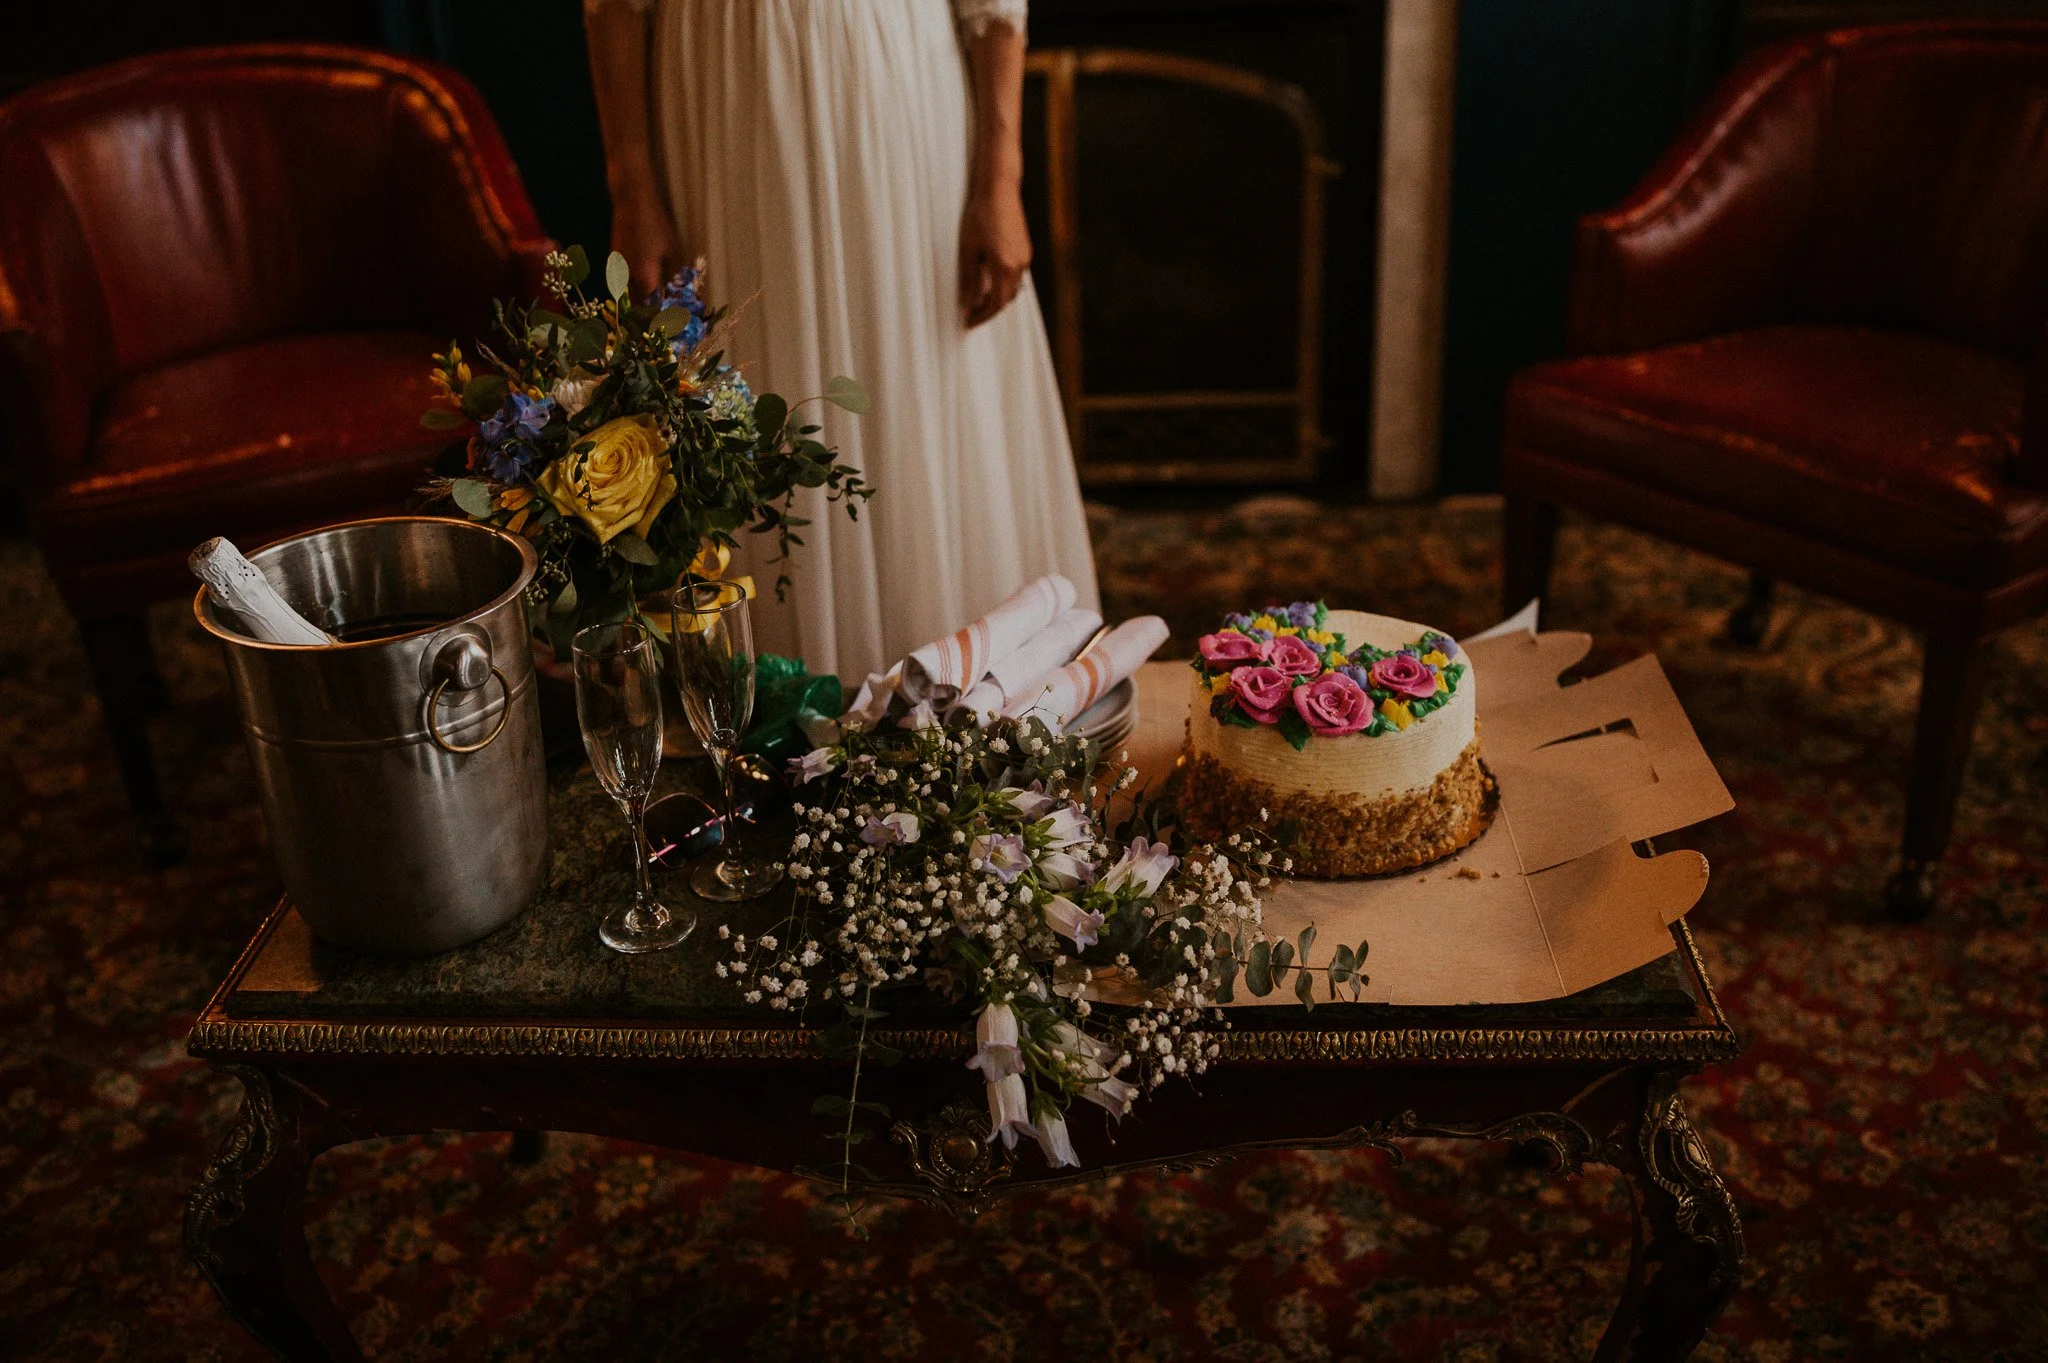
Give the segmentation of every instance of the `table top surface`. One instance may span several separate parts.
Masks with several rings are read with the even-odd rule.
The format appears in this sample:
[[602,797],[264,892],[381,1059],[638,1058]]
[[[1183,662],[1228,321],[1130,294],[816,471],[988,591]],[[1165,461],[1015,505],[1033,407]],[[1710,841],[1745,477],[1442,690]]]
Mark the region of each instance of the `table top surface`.
[[[553,862],[547,885],[527,912],[483,940],[434,957],[397,959],[350,952],[319,941],[287,901],[266,919],[197,1022],[190,1047],[201,1055],[508,1056],[619,1059],[802,1059],[814,1054],[814,1034],[799,1017],[743,1005],[715,972],[718,923],[753,933],[781,916],[774,897],[745,907],[695,901],[678,876],[657,878],[657,890],[670,907],[698,913],[700,929],[676,949],[631,957],[603,948],[595,929],[604,912],[630,895],[631,860],[621,816],[586,771],[551,783]],[[1232,1008],[1224,1060],[1279,1059],[1309,1062],[1652,1060],[1704,1062],[1730,1057],[1738,1049],[1681,919],[1670,955],[1579,994],[1535,1003],[1425,1007],[1346,1003]],[[913,989],[888,1004],[893,1042],[913,1055],[963,1056],[972,1048],[954,1013]],[[676,784],[674,767],[664,770],[664,790]]]

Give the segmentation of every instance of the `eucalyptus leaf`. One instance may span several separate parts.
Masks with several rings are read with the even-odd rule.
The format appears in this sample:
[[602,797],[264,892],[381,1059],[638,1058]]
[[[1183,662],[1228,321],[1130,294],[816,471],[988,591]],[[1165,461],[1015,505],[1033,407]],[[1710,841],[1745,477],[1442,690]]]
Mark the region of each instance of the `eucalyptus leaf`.
[[651,546],[639,536],[629,531],[621,533],[611,541],[611,546],[617,554],[628,562],[644,566],[653,566],[659,564],[659,557]]
[[492,373],[475,376],[464,387],[460,400],[462,412],[473,420],[480,420],[493,414],[503,406],[508,389],[507,379],[501,374]]
[[1235,984],[1239,969],[1238,960],[1234,955],[1224,954],[1218,966],[1219,976],[1214,997],[1218,1003],[1228,1003],[1234,1000]]
[[671,340],[688,328],[694,317],[687,307],[672,306],[663,309],[655,316],[653,324],[655,330]]
[[1247,989],[1256,997],[1263,997],[1272,992],[1274,984],[1271,968],[1272,962],[1272,944],[1262,941],[1253,946],[1245,965],[1244,978]]
[[1298,937],[1298,952],[1300,958],[1305,967],[1309,959],[1311,948],[1316,938],[1316,926],[1310,922],[1301,932]]
[[1303,969],[1298,974],[1294,993],[1307,1009],[1312,1011],[1314,1004],[1313,990],[1314,976],[1309,970]]
[[488,518],[492,510],[492,495],[488,487],[477,479],[456,479],[451,485],[451,494],[458,507],[474,519]]
[[441,431],[458,429],[468,424],[467,419],[461,414],[447,407],[437,406],[424,411],[420,419],[420,425],[426,429]]
[[619,251],[612,251],[607,258],[606,267],[606,285],[613,300],[624,299],[630,283],[630,268],[624,256]]
[[847,1113],[850,1105],[845,1097],[835,1094],[824,1094],[814,1099],[809,1109],[812,1115],[826,1116],[830,1115],[843,1116]]
[[572,580],[565,583],[561,591],[550,604],[550,612],[557,614],[566,614],[575,610],[578,602],[577,590],[574,581]]
[[763,445],[771,445],[777,441],[787,420],[788,410],[785,400],[773,393],[761,394],[756,402],[754,412],[756,427]]
[[867,392],[856,380],[843,374],[832,378],[827,384],[823,395],[826,400],[847,411],[857,414],[867,413],[871,406],[871,399]]
[[1294,960],[1293,945],[1283,940],[1272,944],[1271,958],[1273,983],[1277,986],[1283,983],[1287,973],[1292,967]]
[[587,253],[581,245],[571,245],[565,250],[570,264],[562,271],[563,281],[572,286],[579,284],[588,276],[590,267]]

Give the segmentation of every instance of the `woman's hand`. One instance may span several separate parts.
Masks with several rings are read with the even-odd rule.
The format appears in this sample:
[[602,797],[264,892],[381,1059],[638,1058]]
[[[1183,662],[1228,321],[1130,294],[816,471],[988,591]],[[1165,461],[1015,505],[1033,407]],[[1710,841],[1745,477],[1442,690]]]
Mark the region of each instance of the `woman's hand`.
[[960,238],[960,291],[965,325],[969,330],[993,318],[1016,297],[1032,258],[1032,246],[1019,186],[1012,181],[971,193],[963,217]]
[[629,267],[633,295],[643,296],[662,287],[684,264],[667,211],[651,192],[615,196],[611,237],[611,247],[624,257]]

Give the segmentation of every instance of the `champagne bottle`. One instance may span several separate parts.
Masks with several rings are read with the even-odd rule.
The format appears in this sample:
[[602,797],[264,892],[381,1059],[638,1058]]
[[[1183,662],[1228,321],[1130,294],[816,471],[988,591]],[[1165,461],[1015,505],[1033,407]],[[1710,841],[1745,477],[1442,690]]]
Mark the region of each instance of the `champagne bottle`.
[[207,585],[212,603],[227,615],[224,622],[238,626],[243,633],[265,642],[293,645],[332,645],[340,641],[301,616],[286,602],[255,565],[249,562],[232,543],[223,538],[212,538],[199,545],[187,559],[191,571]]

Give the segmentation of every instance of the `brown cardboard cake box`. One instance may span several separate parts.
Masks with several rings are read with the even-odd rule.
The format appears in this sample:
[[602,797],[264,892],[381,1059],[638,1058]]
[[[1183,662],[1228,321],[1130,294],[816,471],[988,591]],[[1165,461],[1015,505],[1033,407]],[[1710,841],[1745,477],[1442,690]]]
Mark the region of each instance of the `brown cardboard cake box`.
[[[1293,939],[1310,922],[1318,929],[1311,965],[1324,965],[1334,945],[1369,942],[1367,1001],[1412,1005],[1528,1002],[1572,994],[1654,960],[1673,949],[1668,927],[1700,900],[1709,876],[1705,856],[1687,849],[1640,857],[1631,845],[1725,812],[1734,804],[1654,656],[1646,656],[1567,687],[1558,678],[1587,655],[1592,639],[1583,633],[1522,631],[1476,638],[1461,645],[1471,659],[1482,758],[1500,783],[1500,809],[1490,829],[1462,852],[1414,872],[1357,880],[1277,880],[1265,897],[1265,922],[1271,935]],[[1183,742],[1191,684],[1185,663],[1150,663],[1137,675],[1139,721],[1124,748],[1149,786],[1170,772]],[[1291,992],[1254,1000],[1238,989],[1238,1006],[1292,1001]]]

